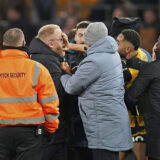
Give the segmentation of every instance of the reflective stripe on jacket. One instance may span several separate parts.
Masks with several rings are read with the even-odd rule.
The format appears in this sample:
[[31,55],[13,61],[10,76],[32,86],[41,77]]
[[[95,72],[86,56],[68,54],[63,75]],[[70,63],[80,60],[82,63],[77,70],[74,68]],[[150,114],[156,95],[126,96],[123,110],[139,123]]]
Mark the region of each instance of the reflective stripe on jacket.
[[0,126],[13,125],[39,125],[45,123],[46,127],[49,132],[53,132],[57,129],[58,125],[58,120],[59,110],[58,108],[59,102],[56,90],[52,79],[48,71],[44,66],[37,62],[30,60],[26,52],[16,49],[8,49],[0,51]]

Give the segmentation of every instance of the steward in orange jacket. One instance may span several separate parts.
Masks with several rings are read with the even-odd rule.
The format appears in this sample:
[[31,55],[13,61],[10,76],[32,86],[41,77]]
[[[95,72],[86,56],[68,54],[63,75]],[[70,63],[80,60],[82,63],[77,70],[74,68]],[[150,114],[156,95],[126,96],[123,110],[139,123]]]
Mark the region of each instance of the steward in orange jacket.
[[[21,45],[15,45],[14,43],[20,44],[25,42],[23,32],[19,29],[15,28],[7,31],[4,35],[4,39],[3,44],[9,48],[14,48],[12,49],[5,49],[0,51],[0,131],[6,134],[0,134],[0,160],[7,159],[9,149],[12,145],[12,151],[15,147],[16,155],[17,157],[20,156],[24,157],[23,160],[28,159],[39,160],[40,158],[38,155],[41,140],[37,141],[36,134],[37,125],[38,126],[44,123],[46,128],[48,132],[54,132],[58,127],[58,122],[59,108],[58,110],[59,101],[55,87],[52,79],[48,71],[44,66],[39,63],[29,59],[28,54],[24,51],[20,50]],[[18,141],[16,146],[9,142],[5,143],[6,135],[8,138],[12,137],[13,142]],[[32,151],[28,155],[30,148]],[[20,133],[22,134],[23,131],[23,136],[18,134]],[[19,131],[21,127],[22,131]],[[32,133],[28,132],[32,130]],[[32,135],[34,132],[34,137]],[[21,155],[23,152],[23,156]],[[15,141],[14,136],[16,139]]]
[[53,132],[57,129],[58,125],[58,110],[57,105],[58,107],[59,102],[55,87],[54,87],[52,79],[49,74],[48,70],[41,64],[32,60],[30,60],[26,52],[15,49],[7,49],[0,51],[0,110],[0,126],[13,125],[39,125],[45,123],[46,128],[48,132]]

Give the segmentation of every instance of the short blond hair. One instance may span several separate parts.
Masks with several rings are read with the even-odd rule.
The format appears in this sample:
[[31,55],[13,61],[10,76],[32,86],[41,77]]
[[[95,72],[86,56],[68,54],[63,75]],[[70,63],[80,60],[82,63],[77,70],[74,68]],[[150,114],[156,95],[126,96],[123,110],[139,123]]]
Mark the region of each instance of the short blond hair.
[[10,46],[16,47],[21,46],[22,46],[22,42],[24,41],[24,34],[22,30],[18,28],[13,28],[8,30],[4,33],[3,37],[3,41],[5,45]]
[[49,37],[51,37],[49,36],[54,34],[56,29],[60,29],[61,28],[57,25],[52,24],[48,24],[48,25],[43,26],[39,29],[37,37],[38,38],[42,40],[44,40]]

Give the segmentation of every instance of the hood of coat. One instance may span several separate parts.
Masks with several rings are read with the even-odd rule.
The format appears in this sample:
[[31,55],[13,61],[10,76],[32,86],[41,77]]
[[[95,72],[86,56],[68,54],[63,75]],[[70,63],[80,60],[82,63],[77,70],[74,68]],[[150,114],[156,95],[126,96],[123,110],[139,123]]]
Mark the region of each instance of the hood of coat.
[[114,38],[110,36],[107,36],[99,40],[90,47],[87,51],[87,55],[93,54],[96,53],[100,53],[104,52],[102,53],[112,54],[116,53],[118,49],[118,47],[117,43]]
[[44,43],[39,39],[38,38],[34,38],[31,42],[29,46],[29,54],[41,54],[45,55],[43,54],[48,55],[52,55],[60,59],[64,59],[62,58],[54,52]]

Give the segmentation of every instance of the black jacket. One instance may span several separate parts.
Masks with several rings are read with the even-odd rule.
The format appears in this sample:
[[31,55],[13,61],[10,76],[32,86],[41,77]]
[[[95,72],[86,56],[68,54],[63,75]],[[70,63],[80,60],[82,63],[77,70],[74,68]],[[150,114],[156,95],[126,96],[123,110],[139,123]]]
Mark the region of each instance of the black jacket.
[[[139,96],[144,92],[146,92],[145,103],[145,114],[144,112],[146,131],[147,129],[147,141],[148,147],[152,147],[148,150],[150,156],[158,157],[159,159],[160,155],[160,149],[159,145],[160,139],[160,93],[160,60],[156,60],[156,61],[149,63],[147,63],[141,67],[140,71],[138,76],[131,87],[127,90],[125,97],[125,100],[127,107],[131,107],[128,109],[132,109],[136,103],[137,101],[138,96]],[[154,152],[157,151],[159,152]]]
[[126,61],[126,64],[127,68],[131,68],[139,70],[141,69],[141,67],[147,63],[149,63],[138,58],[134,57],[135,58],[132,58]]
[[53,80],[59,97],[60,103],[59,107],[60,109],[60,114],[59,119],[60,121],[58,130],[55,132],[54,137],[50,143],[62,143],[66,141],[68,132],[68,124],[67,126],[68,120],[68,112],[66,104],[66,94],[64,90],[60,81],[60,78],[62,74],[62,71],[60,67],[60,64],[63,60],[63,58],[62,58],[51,50],[48,46],[39,39],[37,38],[36,38],[32,40],[29,47],[29,52],[31,55],[31,59],[32,59],[39,62],[45,66],[49,71]]
[[[70,136],[69,139],[69,143],[71,146],[78,147],[88,147],[88,143],[86,137],[83,125],[79,111],[78,106],[78,96],[68,95],[68,105],[70,116],[69,114],[70,119],[69,120],[70,128],[69,132]],[[79,52],[71,50],[69,50],[66,54],[66,60],[71,66],[71,71],[73,75],[76,71],[78,67],[78,66],[83,59],[87,56],[86,53]]]

